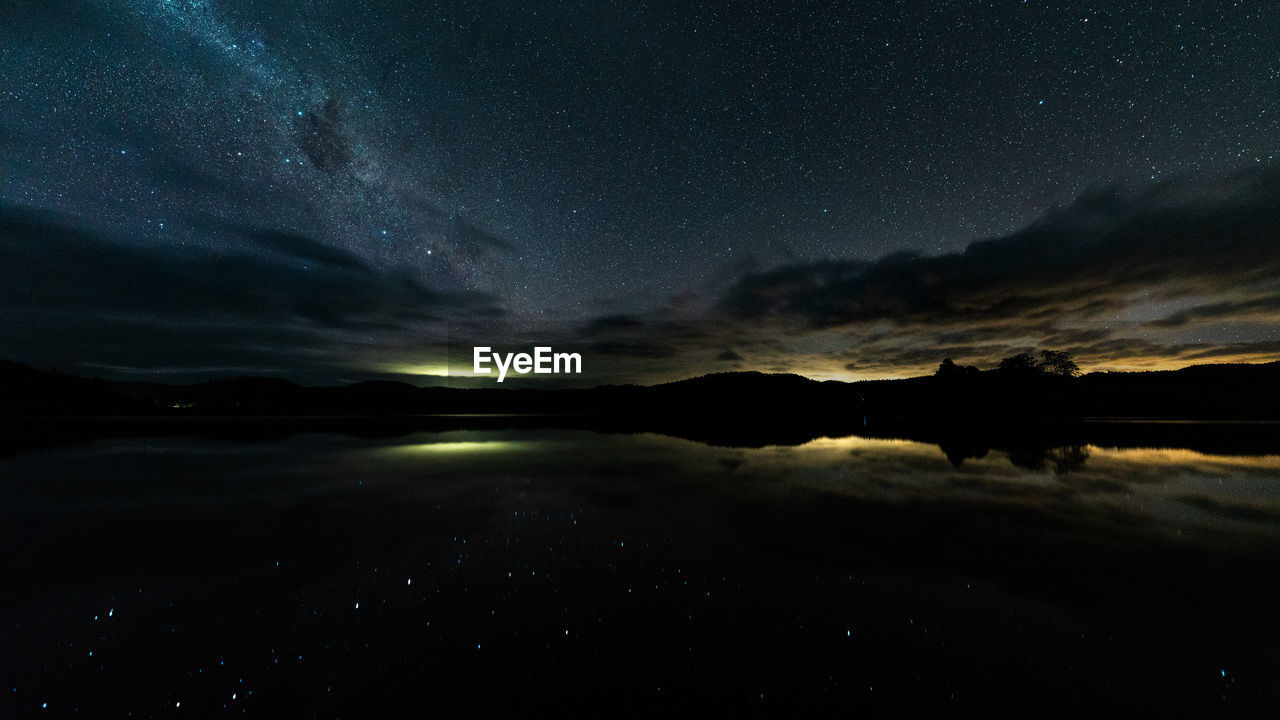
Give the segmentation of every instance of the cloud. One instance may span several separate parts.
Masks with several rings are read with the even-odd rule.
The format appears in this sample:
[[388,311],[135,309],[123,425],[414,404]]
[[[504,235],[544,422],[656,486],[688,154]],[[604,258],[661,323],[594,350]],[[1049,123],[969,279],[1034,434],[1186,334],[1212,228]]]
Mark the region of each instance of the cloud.
[[[871,374],[899,375],[922,371],[947,356],[977,364],[992,363],[1004,354],[1037,346],[1070,349],[1088,364],[1146,365],[1201,357],[1270,359],[1276,333],[1264,331],[1280,318],[1280,172],[1267,170],[1227,176],[1165,182],[1137,191],[1116,187],[1090,192],[1009,236],[973,242],[965,251],[937,256],[901,252],[875,260],[821,261],[748,272],[731,285],[719,302],[720,322],[788,341],[793,351],[776,354],[792,364],[818,364],[817,358],[794,351],[801,343],[830,349],[827,366]],[[1186,333],[1210,325],[1235,339],[1217,344]]]
[[1245,285],[1280,280],[1280,174],[1269,172],[1238,176],[1232,191],[1190,198],[1179,188],[1158,186],[1137,194],[1114,189],[1091,193],[1008,237],[975,242],[963,252],[931,257],[907,253],[890,255],[875,261],[832,261],[790,266],[746,275],[729,290],[721,306],[729,315],[740,318],[787,317],[813,328],[878,320],[939,325],[949,322],[972,324],[1000,319],[1062,320],[1075,316],[1089,318],[1130,305],[1136,293],[1154,290],[1169,296],[1231,291]]
[[580,334],[586,337],[608,334],[620,331],[627,331],[642,328],[644,324],[638,319],[629,315],[614,314],[601,316],[594,318],[580,330]]
[[1181,311],[1150,323],[1153,327],[1170,328],[1181,327],[1204,322],[1220,322],[1226,320],[1256,319],[1273,320],[1280,316],[1280,293],[1244,300],[1234,300],[1205,304]]
[[668,344],[642,341],[628,342],[609,341],[593,343],[588,347],[591,354],[608,357],[623,357],[653,359],[666,359],[676,357],[679,353],[679,348]]
[[352,254],[299,235],[265,230],[247,233],[244,249],[220,253],[188,246],[137,246],[89,229],[71,218],[15,206],[0,206],[0,337],[15,359],[64,365],[68,363],[114,367],[211,367],[311,368],[342,366],[348,353],[370,341],[394,343],[444,325],[452,317],[499,317],[503,311],[494,298],[479,293],[447,292],[427,288],[409,274],[376,270]]
[[[1260,361],[1280,358],[1280,173],[1265,171],[1187,182],[1166,182],[1138,191],[1113,188],[1092,192],[1008,236],[975,242],[963,251],[940,256],[900,253],[873,260],[829,260],[742,271],[721,294],[678,294],[651,302],[652,312],[600,310],[596,316],[527,320],[507,314],[505,301],[491,295],[430,287],[411,273],[375,269],[359,256],[296,233],[235,226],[221,227],[243,242],[232,252],[131,243],[88,228],[81,221],[18,207],[0,207],[0,339],[19,360],[65,366],[70,359],[87,366],[126,368],[223,368],[295,376],[389,366],[432,365],[425,357],[457,349],[462,364],[472,344],[547,345],[584,354],[583,382],[658,382],[736,367],[798,373],[821,379],[893,377],[931,372],[942,359],[991,368],[1004,356],[1040,347],[1072,351],[1084,369],[1172,367],[1200,362]],[[508,252],[505,241],[456,218],[431,215],[451,241],[461,274],[464,256]]]

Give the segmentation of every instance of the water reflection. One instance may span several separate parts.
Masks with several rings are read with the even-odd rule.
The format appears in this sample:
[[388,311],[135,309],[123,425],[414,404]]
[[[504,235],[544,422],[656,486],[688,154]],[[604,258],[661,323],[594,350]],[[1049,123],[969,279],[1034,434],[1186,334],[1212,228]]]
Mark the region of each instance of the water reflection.
[[458,440],[444,439],[424,442],[400,445],[394,448],[395,452],[410,454],[431,454],[450,453],[473,454],[495,452],[507,452],[520,449],[528,444],[517,441],[491,440]]
[[[416,477],[428,473],[437,483],[456,473],[465,477],[514,474],[541,482],[580,474],[602,483],[614,478],[621,484],[612,491],[644,494],[673,485],[699,486],[705,491],[731,496],[735,502],[764,501],[802,489],[878,503],[928,502],[941,504],[1016,505],[1057,517],[1071,516],[1083,532],[1097,532],[1102,525],[1115,532],[1183,535],[1191,531],[1206,536],[1203,541],[1253,543],[1256,535],[1271,536],[1280,524],[1280,455],[1212,455],[1184,449],[1122,449],[1080,445],[981,452],[958,462],[953,452],[930,443],[854,436],[816,439],[800,445],[753,448],[720,448],[661,435],[601,435],[575,432],[485,433],[461,431],[423,434],[350,455],[348,459],[364,471],[386,478]],[[446,462],[435,456],[443,453],[458,454]]]
[[1280,626],[1272,610],[1280,600],[1280,456],[1129,447],[1087,442],[950,443],[852,435],[757,447],[716,446],[665,435],[538,428],[449,430],[360,438],[334,433],[299,433],[254,443],[204,437],[127,437],[25,451],[0,462],[0,626],[5,628],[0,716],[24,717],[38,701],[97,715],[158,715],[181,706],[194,714],[240,709],[276,716],[358,716],[418,706],[425,696],[483,711],[665,714],[693,709],[710,713],[823,715],[881,709],[966,707],[981,714],[1084,714],[1100,704],[1139,714],[1271,714],[1279,702]]

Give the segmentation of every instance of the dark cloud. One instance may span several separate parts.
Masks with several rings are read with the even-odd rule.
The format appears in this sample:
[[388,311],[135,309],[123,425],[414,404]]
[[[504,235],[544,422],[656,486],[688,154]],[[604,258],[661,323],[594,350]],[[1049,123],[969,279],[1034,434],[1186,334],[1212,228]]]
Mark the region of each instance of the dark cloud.
[[[942,358],[989,368],[1006,355],[1043,348],[1068,349],[1087,368],[1160,367],[1197,362],[1271,358],[1280,352],[1280,339],[1256,329],[1210,342],[1188,328],[1266,326],[1280,311],[1280,184],[1277,173],[1254,173],[1218,183],[1201,193],[1170,182],[1135,194],[1115,188],[1089,194],[1012,235],[974,243],[963,252],[933,257],[900,253],[872,261],[827,261],[745,273],[716,304],[681,295],[678,302],[656,302],[652,313],[606,313],[570,324],[531,324],[507,317],[505,302],[480,293],[436,290],[409,273],[377,269],[355,254],[301,234],[213,223],[208,231],[237,239],[234,252],[122,242],[67,218],[8,206],[0,215],[5,342],[62,362],[68,357],[105,367],[340,368],[377,358],[380,347],[400,347],[396,362],[407,367],[450,339],[433,337],[431,328],[479,343],[549,344],[581,351],[595,381],[659,381],[719,370],[750,355],[752,369],[796,372],[816,377],[885,377],[932,372]],[[505,241],[460,219],[435,216],[461,255],[506,251]],[[450,360],[465,364],[469,345]]]
[[644,324],[638,319],[629,315],[605,315],[593,319],[581,329],[580,333],[584,336],[591,336],[614,333],[621,331],[627,331],[641,328]]
[[451,224],[452,237],[457,247],[475,255],[480,255],[509,252],[512,248],[511,243],[502,237],[460,218],[454,218]]
[[363,273],[368,270],[363,262],[350,253],[299,235],[270,230],[249,231],[250,238],[263,248],[271,252],[278,253],[286,258],[292,258],[321,267],[328,267]]
[[413,336],[455,317],[502,315],[493,298],[476,293],[445,292],[429,289],[409,274],[375,270],[354,255],[301,236],[269,231],[249,233],[242,250],[228,254],[192,247],[126,245],[92,230],[69,218],[13,206],[0,207],[0,304],[3,308],[3,343],[18,359],[108,367],[159,367],[181,372],[182,367],[311,367],[342,364],[344,349],[373,336],[383,339]]
[[1175,313],[1165,318],[1150,323],[1153,327],[1174,328],[1202,322],[1220,322],[1224,320],[1249,319],[1257,317],[1274,318],[1280,314],[1280,290],[1274,295],[1245,300],[1210,303]]
[[1178,347],[1180,358],[1189,361],[1238,357],[1244,355],[1250,356],[1257,355],[1275,356],[1280,355],[1280,340],[1207,345],[1203,344]]
[[873,262],[822,262],[748,274],[730,289],[721,305],[730,315],[741,318],[786,317],[815,328],[879,320],[922,324],[967,323],[1015,318],[1045,319],[1088,318],[1129,305],[1134,293],[1155,290],[1170,296],[1236,290],[1239,286],[1280,280],[1280,174],[1269,172],[1237,176],[1231,190],[1208,197],[1187,197],[1178,187],[1159,186],[1137,194],[1115,189],[1090,193],[1011,236],[973,243],[964,252],[932,257],[897,253]]
[[[1090,367],[1149,367],[1202,357],[1268,359],[1272,335],[1258,329],[1273,326],[1280,312],[1280,172],[1262,171],[1187,182],[1164,182],[1139,191],[1112,188],[1091,192],[1009,236],[976,242],[961,252],[934,256],[898,252],[874,261],[821,261],[747,273],[731,285],[706,323],[723,343],[746,347],[767,338],[776,345],[752,357],[759,363],[789,364],[798,372],[856,371],[861,376],[912,374],[931,370],[944,357],[988,367],[1006,355],[1038,348],[1067,349]],[[1177,329],[1211,323],[1219,334],[1237,339],[1226,343],[1176,334]]]
[[1063,329],[1053,328],[1046,330],[1043,341],[1048,346],[1077,346],[1082,344],[1095,342],[1106,339],[1112,334],[1108,328],[1079,328]]
[[661,343],[640,341],[630,342],[609,341],[593,343],[589,347],[589,352],[595,355],[610,357],[620,357],[650,359],[667,359],[676,357],[681,349],[675,346]]

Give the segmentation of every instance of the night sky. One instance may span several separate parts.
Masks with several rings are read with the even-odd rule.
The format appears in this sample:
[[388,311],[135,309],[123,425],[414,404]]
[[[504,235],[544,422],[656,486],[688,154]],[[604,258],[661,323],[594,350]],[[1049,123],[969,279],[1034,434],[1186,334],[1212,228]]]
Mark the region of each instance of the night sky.
[[108,378],[182,381],[264,374],[318,384],[390,376],[426,385],[469,363],[471,345],[548,345],[582,352],[586,374],[576,382],[653,382],[724,370],[791,371],[822,379],[895,377],[930,372],[943,357],[984,367],[1025,348],[1068,349],[1086,371],[1280,359],[1280,5],[1273,2],[645,3],[111,1],[53,2],[9,2],[0,12],[0,346],[6,359]]

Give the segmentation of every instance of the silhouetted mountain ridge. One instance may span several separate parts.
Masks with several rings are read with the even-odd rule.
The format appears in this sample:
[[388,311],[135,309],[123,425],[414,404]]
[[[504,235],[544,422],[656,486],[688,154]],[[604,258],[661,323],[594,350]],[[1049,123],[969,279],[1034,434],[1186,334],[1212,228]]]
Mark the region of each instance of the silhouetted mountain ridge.
[[817,381],[799,375],[752,372],[715,373],[652,386],[616,385],[584,389],[475,388],[419,387],[402,382],[382,380],[337,387],[307,387],[278,377],[222,379],[190,385],[119,382],[83,378],[0,361],[0,416],[78,415],[405,415],[439,413],[519,413],[615,415],[688,419],[709,417],[800,426],[837,419],[852,421],[862,417],[1009,418],[1135,417],[1221,419],[1280,419],[1280,363],[1197,365],[1173,371],[1091,373],[1076,378],[1025,370],[989,370],[969,374],[855,382]]

